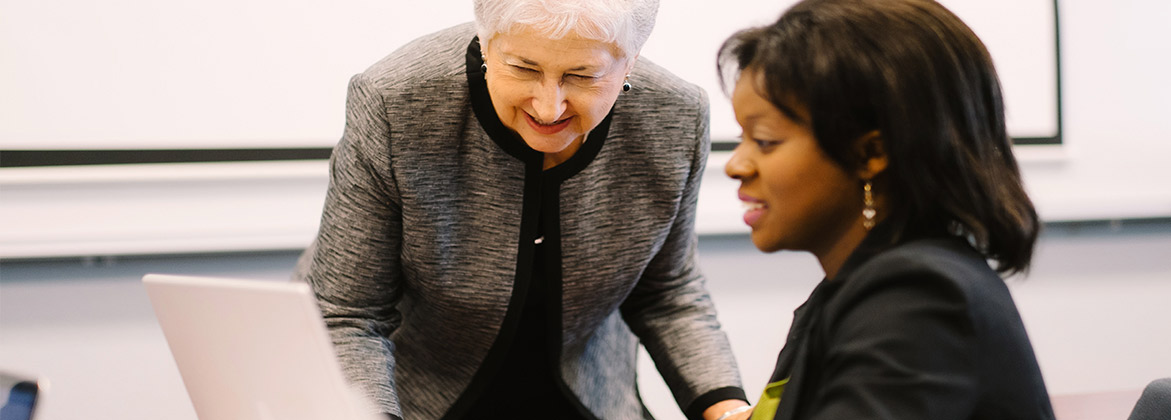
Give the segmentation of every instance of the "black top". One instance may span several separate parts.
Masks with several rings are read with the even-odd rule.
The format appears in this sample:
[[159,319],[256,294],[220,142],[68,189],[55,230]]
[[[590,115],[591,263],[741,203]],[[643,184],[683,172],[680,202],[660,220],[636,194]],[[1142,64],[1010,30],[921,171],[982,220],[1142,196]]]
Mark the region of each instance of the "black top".
[[482,128],[509,153],[526,162],[524,219],[520,240],[536,244],[531,254],[519,253],[517,279],[504,323],[487,359],[474,379],[473,383],[444,419],[482,419],[513,418],[584,420],[594,418],[569,390],[559,373],[561,319],[560,214],[558,202],[561,182],[577,173],[590,162],[604,143],[611,117],[607,115],[574,156],[556,167],[544,170],[544,154],[532,149],[514,132],[506,128],[496,115],[480,67],[479,43],[477,38],[470,43],[467,59],[472,104]]
[[555,288],[543,274],[553,269],[551,262],[558,260],[546,258],[547,249],[539,232],[534,261],[533,272],[528,290],[519,290],[517,299],[523,300],[516,335],[510,343],[497,341],[496,345],[506,354],[502,365],[495,375],[490,378],[484,393],[480,395],[467,414],[468,419],[491,419],[502,418],[502,413],[508,413],[507,418],[562,419],[571,420],[586,419],[577,408],[581,405],[566,391],[557,374],[560,336],[559,325],[554,325],[549,321],[556,318],[549,315],[559,311],[560,307],[552,307],[561,300],[551,294]]
[[795,311],[793,325],[771,381],[788,378],[775,419],[794,419],[1046,419],[1054,418],[1047,391],[1026,331],[1004,281],[988,265],[985,258],[958,237],[942,237],[912,240],[891,247],[889,226],[878,225],[848,259],[836,276],[817,285],[807,302]]

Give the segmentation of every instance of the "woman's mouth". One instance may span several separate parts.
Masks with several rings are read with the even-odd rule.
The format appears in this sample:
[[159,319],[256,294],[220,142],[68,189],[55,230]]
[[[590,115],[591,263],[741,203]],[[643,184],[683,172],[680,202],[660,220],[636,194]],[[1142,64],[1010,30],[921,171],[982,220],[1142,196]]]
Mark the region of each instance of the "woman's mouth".
[[549,123],[544,123],[540,122],[526,112],[525,115],[528,123],[533,130],[540,134],[547,135],[555,134],[566,128],[573,117],[566,118]]
[[751,227],[755,227],[755,225],[763,215],[768,206],[763,202],[750,196],[744,194],[740,194],[739,197],[745,210],[743,217],[744,222]]

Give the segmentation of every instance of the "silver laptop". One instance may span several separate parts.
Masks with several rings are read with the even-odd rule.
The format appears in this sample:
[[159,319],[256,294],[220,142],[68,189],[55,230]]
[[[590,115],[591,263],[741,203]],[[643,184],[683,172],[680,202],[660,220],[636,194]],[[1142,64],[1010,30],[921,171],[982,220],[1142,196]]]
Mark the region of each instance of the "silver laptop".
[[197,415],[200,420],[262,420],[377,419],[366,402],[345,382],[311,288],[301,283],[147,274],[143,282]]

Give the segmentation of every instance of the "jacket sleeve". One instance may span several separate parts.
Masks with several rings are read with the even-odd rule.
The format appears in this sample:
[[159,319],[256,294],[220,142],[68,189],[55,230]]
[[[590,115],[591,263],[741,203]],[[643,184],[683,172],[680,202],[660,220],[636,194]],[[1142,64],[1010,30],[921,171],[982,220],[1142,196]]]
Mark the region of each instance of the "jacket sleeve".
[[[813,398],[800,398],[802,418],[817,419],[969,419],[980,392],[976,371],[979,345],[965,295],[959,286],[940,273],[916,270],[898,270],[875,278],[850,278],[847,287],[829,308],[818,334],[826,338],[809,357],[820,358],[822,369],[801,390]],[[891,262],[906,267],[913,262]]]
[[697,87],[700,96],[690,170],[677,213],[665,244],[650,262],[635,288],[622,305],[624,319],[643,344],[689,420],[701,418],[702,412],[712,404],[727,399],[746,400],[736,364],[728,341],[717,320],[715,308],[705,285],[705,279],[697,266],[695,222],[698,195],[710,145],[708,99]]
[[311,284],[332,339],[339,361],[348,380],[367,395],[381,412],[401,416],[394,380],[394,343],[388,338],[400,323],[401,316],[395,307],[401,296],[399,256],[401,245],[401,205],[389,163],[389,126],[381,97],[363,74],[351,78],[347,92],[345,132],[331,155],[329,184],[317,237],[301,257],[294,272],[294,278]]

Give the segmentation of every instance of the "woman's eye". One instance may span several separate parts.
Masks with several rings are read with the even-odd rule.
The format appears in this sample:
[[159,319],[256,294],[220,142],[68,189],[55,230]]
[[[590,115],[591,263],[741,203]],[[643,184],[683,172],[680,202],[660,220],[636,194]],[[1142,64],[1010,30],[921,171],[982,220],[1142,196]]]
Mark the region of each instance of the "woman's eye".
[[777,140],[755,139],[751,139],[757,146],[759,148],[763,150],[767,150],[780,144],[783,141]]
[[592,76],[577,74],[566,74],[563,79],[564,82],[572,83],[579,86],[593,86],[598,79]]
[[767,150],[780,144],[782,140],[763,139],[754,137],[743,131],[740,136],[741,140],[741,144],[751,144],[761,150]]
[[512,67],[517,71],[519,72],[526,73],[535,73],[538,72],[534,69],[529,68],[520,66],[513,65]]

